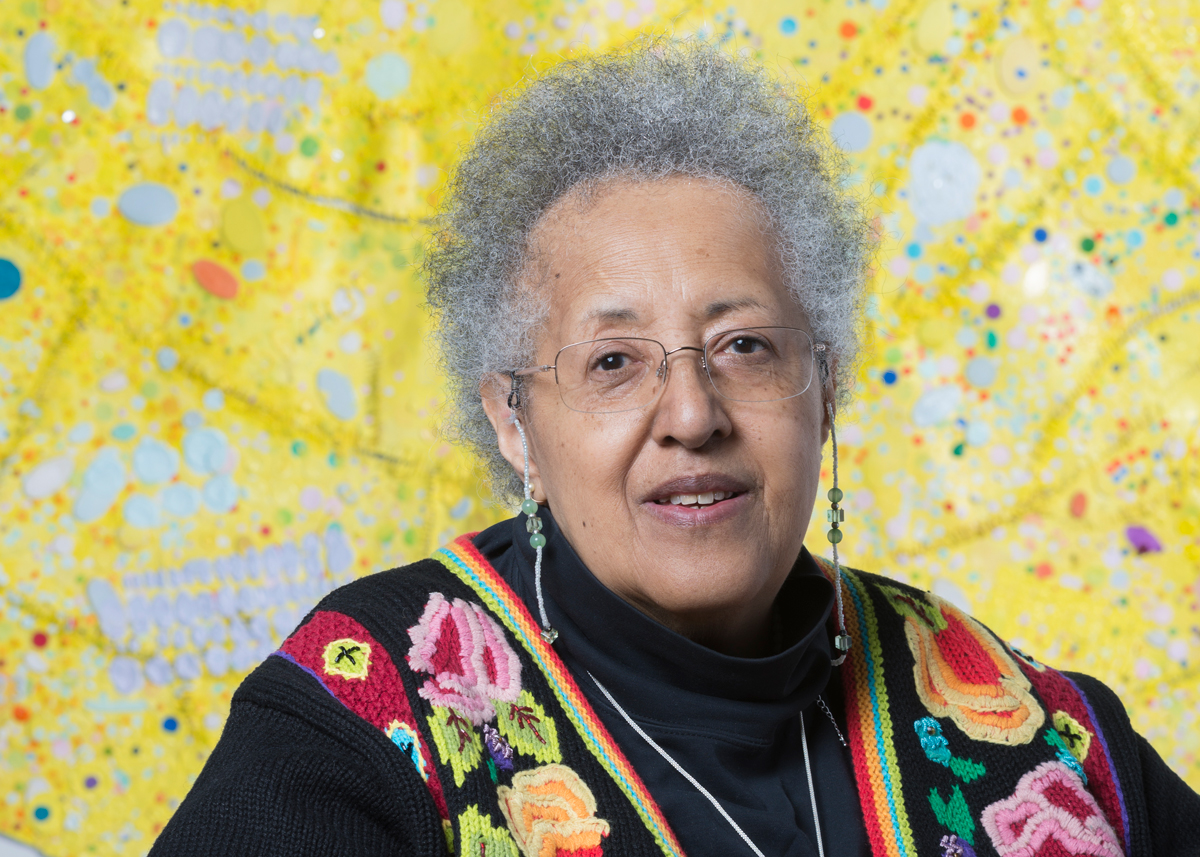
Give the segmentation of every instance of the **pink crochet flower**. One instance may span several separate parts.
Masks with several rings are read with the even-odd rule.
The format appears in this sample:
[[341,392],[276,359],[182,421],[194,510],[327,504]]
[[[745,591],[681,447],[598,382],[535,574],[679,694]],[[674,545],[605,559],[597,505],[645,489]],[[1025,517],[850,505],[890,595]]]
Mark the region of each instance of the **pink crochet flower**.
[[412,644],[407,656],[408,663],[414,670],[432,675],[418,691],[419,695],[437,705],[454,708],[474,724],[479,725],[495,717],[493,701],[516,702],[520,693],[520,663],[516,654],[508,644],[503,631],[481,606],[456,598],[452,602],[436,591],[431,597],[418,624],[407,630]]
[[1000,857],[1059,857],[1063,855],[1096,855],[1100,857],[1123,857],[1123,852],[1115,834],[1092,795],[1086,790],[1080,778],[1063,763],[1054,761],[1044,763],[1021,778],[1012,796],[989,806],[983,811],[981,821]]

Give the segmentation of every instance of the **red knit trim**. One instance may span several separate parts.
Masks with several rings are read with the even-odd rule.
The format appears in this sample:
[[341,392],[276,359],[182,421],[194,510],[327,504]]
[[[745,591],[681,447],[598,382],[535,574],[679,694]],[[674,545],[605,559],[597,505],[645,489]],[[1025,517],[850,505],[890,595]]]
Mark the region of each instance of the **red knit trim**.
[[[394,721],[403,722],[419,738],[421,754],[427,762],[427,784],[442,819],[450,819],[444,793],[435,767],[431,764],[433,757],[428,743],[411,706],[400,675],[383,645],[377,642],[361,624],[347,615],[330,611],[319,611],[303,626],[295,631],[280,647],[280,652],[318,678],[332,695],[351,711],[386,734]],[[329,668],[326,648],[338,640],[353,640],[365,651],[369,645],[369,655],[364,657],[363,650],[354,654],[361,659],[363,673],[362,677],[350,677]]]
[[1114,775],[1114,768],[1097,725],[1092,719],[1088,705],[1071,682],[1057,671],[1047,666],[1041,671],[1018,656],[1017,661],[1040,697],[1048,714],[1063,710],[1091,733],[1092,737],[1088,754],[1082,765],[1087,778],[1088,791],[1093,794],[1107,819],[1122,842],[1128,842],[1119,791]]

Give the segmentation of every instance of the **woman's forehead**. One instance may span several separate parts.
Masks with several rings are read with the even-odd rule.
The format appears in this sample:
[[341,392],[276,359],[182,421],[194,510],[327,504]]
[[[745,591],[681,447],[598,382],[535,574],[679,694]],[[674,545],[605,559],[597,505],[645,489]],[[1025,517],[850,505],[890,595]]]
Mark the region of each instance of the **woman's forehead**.
[[782,281],[782,266],[763,206],[750,193],[706,180],[680,178],[647,183],[618,185],[579,204],[569,198],[548,215],[536,234],[537,274],[528,285],[549,291],[552,321],[582,329],[641,328],[662,321],[704,323],[736,314],[764,315],[763,324],[796,307]]

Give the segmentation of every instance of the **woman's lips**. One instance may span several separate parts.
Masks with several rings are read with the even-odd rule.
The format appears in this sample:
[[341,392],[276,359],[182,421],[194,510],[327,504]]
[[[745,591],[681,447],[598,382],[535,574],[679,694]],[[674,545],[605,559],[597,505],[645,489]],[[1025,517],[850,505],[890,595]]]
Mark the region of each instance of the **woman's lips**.
[[[676,526],[702,526],[720,523],[735,517],[745,508],[749,501],[749,496],[744,492],[723,492],[725,497],[705,505],[654,501],[645,502],[641,505],[649,514],[665,523]],[[690,499],[699,495],[682,495],[682,499]]]

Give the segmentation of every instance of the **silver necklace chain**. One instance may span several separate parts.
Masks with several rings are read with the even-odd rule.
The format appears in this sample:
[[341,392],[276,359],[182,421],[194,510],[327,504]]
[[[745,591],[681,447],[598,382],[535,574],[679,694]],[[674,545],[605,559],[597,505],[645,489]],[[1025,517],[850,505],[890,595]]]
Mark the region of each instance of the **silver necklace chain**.
[[[683,777],[707,799],[757,857],[766,857],[714,796],[647,733],[637,724],[601,682],[590,672],[586,672],[605,697],[631,728]],[[806,732],[804,717],[802,711],[799,716],[807,782],[809,791],[819,856],[825,857]],[[843,746],[847,745],[830,710],[819,695],[818,702],[823,711],[828,715]]]

